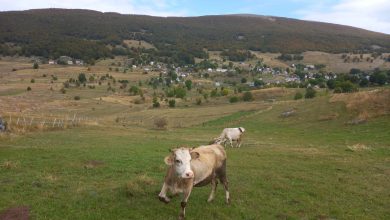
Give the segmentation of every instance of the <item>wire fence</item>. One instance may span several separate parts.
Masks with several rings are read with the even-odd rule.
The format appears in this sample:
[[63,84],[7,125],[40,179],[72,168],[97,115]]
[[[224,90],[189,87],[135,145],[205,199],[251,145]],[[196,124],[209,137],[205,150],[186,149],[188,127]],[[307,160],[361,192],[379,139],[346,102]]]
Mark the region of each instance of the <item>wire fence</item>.
[[55,115],[35,115],[13,114],[6,115],[2,114],[2,123],[6,131],[15,132],[19,132],[37,130],[45,130],[62,129],[84,125],[98,125],[99,123],[97,118],[87,117],[83,116],[79,116],[76,114],[63,116]]

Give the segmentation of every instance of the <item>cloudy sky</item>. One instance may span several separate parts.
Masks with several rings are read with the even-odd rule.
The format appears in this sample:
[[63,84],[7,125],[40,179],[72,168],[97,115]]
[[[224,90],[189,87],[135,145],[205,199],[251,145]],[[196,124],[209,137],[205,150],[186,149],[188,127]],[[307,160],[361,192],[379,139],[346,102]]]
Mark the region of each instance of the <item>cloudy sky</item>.
[[245,13],[286,17],[308,20],[320,21],[348,25],[362,28],[374,31],[390,34],[390,0],[319,0],[315,1],[309,0],[235,0],[114,0],[10,0],[0,0],[0,11],[19,10],[23,10],[35,8],[76,8],[89,9],[107,12],[118,12],[124,14],[143,14],[159,16],[194,16],[224,14],[241,14]]

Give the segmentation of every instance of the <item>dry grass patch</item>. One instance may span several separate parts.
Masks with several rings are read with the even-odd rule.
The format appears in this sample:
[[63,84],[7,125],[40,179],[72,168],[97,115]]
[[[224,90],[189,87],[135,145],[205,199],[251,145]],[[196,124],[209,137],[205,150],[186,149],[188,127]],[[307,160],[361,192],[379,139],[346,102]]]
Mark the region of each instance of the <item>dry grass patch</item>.
[[319,116],[318,120],[321,121],[327,121],[336,119],[340,116],[339,115],[338,113],[329,113],[331,114],[323,115]]
[[87,169],[91,169],[103,166],[106,164],[102,161],[92,160],[89,161],[88,161],[84,164],[84,168]]
[[129,40],[124,40],[123,42],[129,47],[139,48],[152,49],[156,49],[153,45],[145,41]]
[[134,197],[142,195],[144,195],[146,190],[152,186],[157,184],[157,181],[150,177],[145,174],[143,174],[136,177],[130,181],[126,183],[125,188],[125,192],[128,197]]
[[20,163],[18,162],[6,160],[7,161],[5,161],[0,164],[0,168],[5,169],[14,169],[19,167]]
[[365,120],[369,119],[390,114],[390,89],[377,89],[370,91],[365,91],[354,93],[335,94],[331,97],[330,101],[331,103],[336,102],[344,102],[348,112],[357,114],[357,119],[361,120]]
[[354,151],[352,152],[358,151],[362,151],[371,150],[371,148],[366,146],[366,145],[359,143],[351,146],[347,146],[347,150]]
[[290,90],[285,88],[274,87],[276,88],[261,89],[259,90],[253,90],[252,93],[256,101],[257,100],[265,100],[274,99],[286,96],[293,93],[294,92]]

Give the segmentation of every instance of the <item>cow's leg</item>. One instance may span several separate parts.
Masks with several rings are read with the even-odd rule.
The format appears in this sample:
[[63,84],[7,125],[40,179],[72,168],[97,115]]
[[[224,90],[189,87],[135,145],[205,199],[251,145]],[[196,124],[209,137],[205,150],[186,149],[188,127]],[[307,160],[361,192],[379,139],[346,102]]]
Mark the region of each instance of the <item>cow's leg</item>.
[[233,142],[231,138],[229,138],[231,148],[232,147],[233,149]]
[[186,189],[184,189],[183,194],[183,198],[181,204],[181,211],[179,216],[179,220],[183,220],[185,217],[185,210],[189,196],[190,196],[193,186],[192,182],[191,180],[191,184],[188,185]]
[[224,163],[222,167],[219,171],[218,173],[220,182],[224,185],[225,192],[226,196],[226,203],[229,204],[230,202],[230,195],[228,189],[228,182],[226,174],[226,160],[222,163]]
[[237,141],[237,145],[239,149],[241,146],[241,139],[240,137]]
[[216,188],[218,183],[217,178],[216,180],[215,174],[213,178],[211,181],[211,185],[212,189],[208,199],[207,201],[209,202],[213,201],[213,200],[215,197]]
[[168,188],[167,184],[164,182],[163,186],[160,193],[159,194],[159,200],[165,203],[169,203],[170,201],[171,200],[167,197],[166,193],[167,195]]
[[226,203],[229,204],[230,204],[230,196],[228,188],[228,181],[226,176],[225,174],[224,179],[223,177],[221,181],[223,184],[225,189],[226,199]]

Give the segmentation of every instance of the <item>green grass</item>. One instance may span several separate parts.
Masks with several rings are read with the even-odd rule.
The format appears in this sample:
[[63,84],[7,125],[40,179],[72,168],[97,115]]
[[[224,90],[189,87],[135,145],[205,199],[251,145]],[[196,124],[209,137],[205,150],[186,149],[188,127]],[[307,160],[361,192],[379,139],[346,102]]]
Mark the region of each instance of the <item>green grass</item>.
[[[346,113],[343,105],[337,103],[329,104],[324,96],[315,99],[296,102],[284,102],[274,105],[271,110],[258,112],[254,111],[236,113],[194,127],[161,131],[138,128],[111,127],[107,129],[96,127],[85,127],[41,133],[33,133],[22,136],[0,137],[0,212],[10,207],[24,205],[30,206],[32,219],[177,219],[181,198],[175,197],[168,206],[158,201],[157,195],[161,187],[166,168],[162,159],[168,154],[168,149],[180,145],[196,146],[207,142],[218,135],[223,128],[229,126],[243,126],[247,130],[242,147],[238,149],[227,148],[228,158],[228,173],[232,203],[225,206],[223,189],[219,184],[215,201],[209,205],[206,201],[211,187],[195,188],[190,196],[187,212],[187,219],[389,219],[390,215],[390,133],[390,116],[373,119],[365,124],[352,126],[344,124],[352,117]],[[329,121],[319,121],[319,116],[337,112],[340,117]],[[286,118],[279,118],[280,113],[291,108],[296,108],[296,115]],[[357,144],[365,144],[370,150],[350,151],[348,147]],[[91,166],[92,161],[99,162]]]

